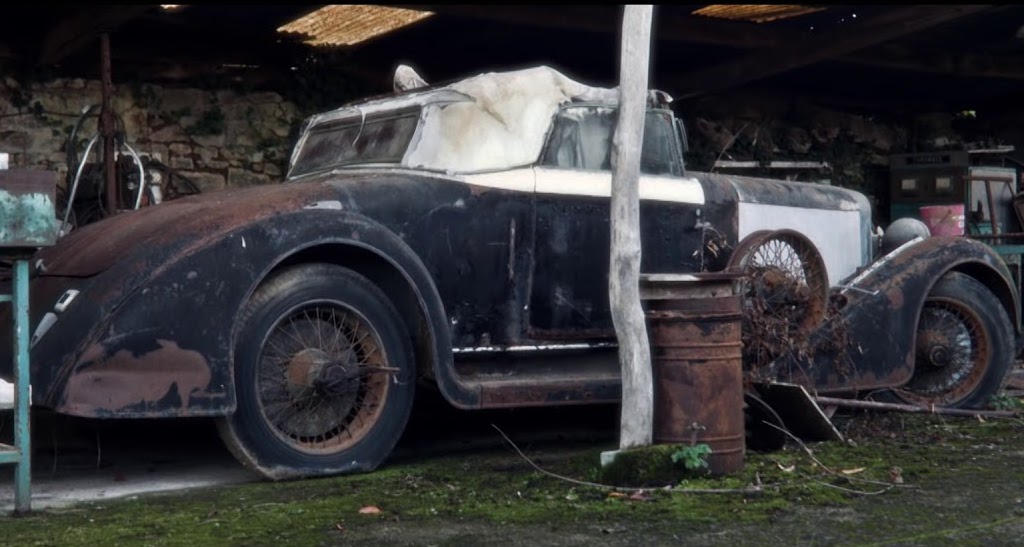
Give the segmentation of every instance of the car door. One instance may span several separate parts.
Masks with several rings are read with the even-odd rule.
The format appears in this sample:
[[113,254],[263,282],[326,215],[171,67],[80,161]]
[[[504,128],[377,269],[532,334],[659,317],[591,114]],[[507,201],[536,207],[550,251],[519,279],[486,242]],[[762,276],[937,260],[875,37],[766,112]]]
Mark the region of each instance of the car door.
[[[617,117],[615,109],[605,105],[572,105],[562,109],[556,117],[541,159],[535,170],[535,241],[528,315],[528,336],[535,340],[582,340],[597,341],[614,337],[609,306],[608,281],[610,250],[611,141]],[[643,272],[691,272],[700,270],[701,232],[696,228],[698,211],[704,200],[704,193],[699,181],[684,176],[679,143],[671,112],[651,109],[646,117],[639,189]]]

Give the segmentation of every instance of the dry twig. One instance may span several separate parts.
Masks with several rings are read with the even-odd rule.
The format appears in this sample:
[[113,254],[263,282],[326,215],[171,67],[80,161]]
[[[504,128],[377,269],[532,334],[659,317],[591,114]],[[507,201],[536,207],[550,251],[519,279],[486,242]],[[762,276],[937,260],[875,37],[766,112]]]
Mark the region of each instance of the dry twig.
[[740,493],[745,494],[760,493],[764,488],[760,485],[753,485],[745,488],[715,489],[659,488],[623,487],[603,484],[575,479],[551,472],[540,467],[521,451],[517,445],[496,425],[491,424],[518,454],[537,471],[550,477],[578,485],[614,491],[638,492],[658,490],[681,493],[704,494],[723,494]]
[[[896,486],[895,484],[856,477],[853,477],[837,472],[824,464],[814,456],[813,452],[800,439],[784,428],[765,422],[765,424],[782,432],[799,444],[806,454],[811,458],[814,463],[830,474],[852,482],[860,482],[870,484],[886,486],[886,490]],[[848,491],[866,495],[875,495],[867,492],[848,490]],[[911,485],[898,485],[908,488],[915,488]],[[839,488],[833,485],[828,486]]]

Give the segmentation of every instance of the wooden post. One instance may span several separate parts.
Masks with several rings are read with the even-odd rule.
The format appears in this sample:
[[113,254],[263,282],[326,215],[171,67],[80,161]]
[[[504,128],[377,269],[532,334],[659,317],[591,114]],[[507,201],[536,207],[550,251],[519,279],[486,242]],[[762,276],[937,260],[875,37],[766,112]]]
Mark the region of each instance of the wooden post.
[[98,127],[102,140],[102,150],[106,212],[108,216],[112,216],[118,212],[119,202],[119,193],[115,173],[115,148],[116,120],[111,103],[113,92],[109,36],[106,32],[100,35],[101,55],[101,62],[100,66],[101,78],[101,108],[98,121]]
[[609,277],[610,307],[619,347],[619,360],[622,372],[622,395],[620,449],[651,445],[653,432],[653,383],[650,353],[645,320],[639,297],[639,278],[641,258],[639,215],[639,176],[643,129],[646,110],[651,26],[653,6],[626,5],[623,14],[620,62],[620,101],[617,126],[612,142],[611,165],[613,170],[611,198],[611,253]]

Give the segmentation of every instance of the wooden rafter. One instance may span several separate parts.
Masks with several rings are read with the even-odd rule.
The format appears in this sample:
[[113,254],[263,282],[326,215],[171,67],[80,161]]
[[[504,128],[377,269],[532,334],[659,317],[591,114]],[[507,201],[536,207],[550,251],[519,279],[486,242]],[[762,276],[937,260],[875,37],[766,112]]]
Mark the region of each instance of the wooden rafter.
[[61,20],[48,31],[42,41],[38,58],[39,64],[51,64],[56,63],[88,44],[93,43],[101,33],[111,31],[139,15],[154,9],[154,5],[124,5],[120,6],[93,6]]
[[879,68],[887,68],[904,71],[912,71],[966,77],[996,78],[1012,80],[1024,80],[1024,61],[1017,57],[933,51],[914,51],[894,46],[886,46],[844,56],[840,60],[845,63],[855,64]]
[[834,32],[827,35],[814,35],[805,39],[790,41],[776,48],[763,50],[744,55],[733,61],[683,74],[677,80],[680,89],[689,89],[680,98],[692,97],[710,92],[719,91],[816,63],[823,60],[835,58],[961,18],[991,9],[990,5],[954,5],[950,6],[920,6],[894,10],[864,21],[848,32]]
[[[662,9],[655,22],[659,40],[726,46],[749,49],[773,48],[784,44],[798,42],[803,37],[793,32],[766,25],[695,18]],[[928,52],[877,50],[835,56],[834,61],[856,65],[935,73],[1010,79],[1019,79],[1023,76],[1019,61],[1013,58],[939,54]],[[556,9],[532,6],[423,5],[419,6],[405,6],[431,10],[437,13],[542,27],[575,29],[609,33],[618,32],[614,12],[603,14],[599,8],[576,6],[560,6]],[[898,9],[880,13],[870,21],[868,25],[900,26],[923,12],[914,7],[913,13]]]
[[[572,6],[560,5],[554,9],[542,6],[452,5],[405,5],[401,7],[428,10],[443,14],[511,23],[565,29],[585,30],[614,34],[619,32],[619,10],[612,6]],[[783,43],[790,34],[772,28],[756,24],[698,18],[662,9],[655,21],[657,39],[739,47],[772,47]]]

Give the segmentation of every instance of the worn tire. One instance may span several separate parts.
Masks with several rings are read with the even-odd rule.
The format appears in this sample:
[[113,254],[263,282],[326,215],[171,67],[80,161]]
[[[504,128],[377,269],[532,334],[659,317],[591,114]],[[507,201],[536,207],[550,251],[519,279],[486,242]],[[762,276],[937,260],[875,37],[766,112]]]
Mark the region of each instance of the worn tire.
[[892,392],[896,397],[908,403],[975,409],[986,407],[992,398],[1003,386],[1014,357],[1014,327],[1001,302],[988,288],[970,276],[951,271],[939,280],[928,295],[921,313],[915,340],[915,370],[910,382]]
[[402,318],[382,290],[362,275],[343,267],[327,264],[308,264],[286,268],[259,287],[239,315],[235,333],[234,367],[237,408],[232,415],[218,420],[218,430],[227,447],[242,463],[272,480],[373,470],[387,458],[406,426],[413,402],[415,369],[410,337]]

